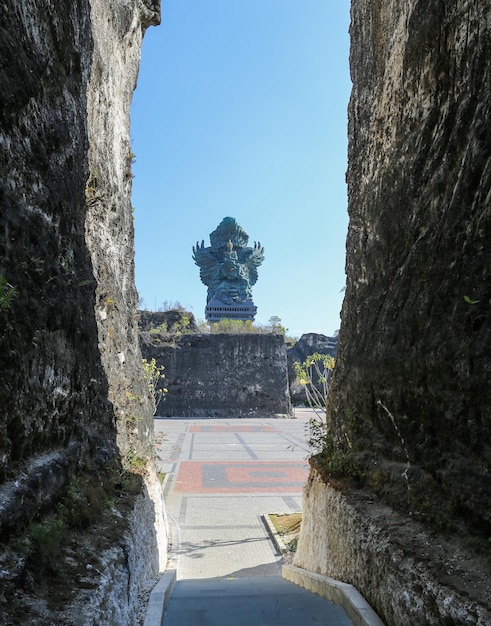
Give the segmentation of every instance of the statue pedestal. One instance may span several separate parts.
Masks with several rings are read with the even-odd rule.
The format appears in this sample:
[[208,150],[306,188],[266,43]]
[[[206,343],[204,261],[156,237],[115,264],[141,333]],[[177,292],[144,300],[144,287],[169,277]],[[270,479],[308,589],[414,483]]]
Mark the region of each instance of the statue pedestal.
[[209,323],[218,322],[222,319],[228,319],[245,321],[249,320],[254,321],[257,309],[252,300],[248,300],[244,302],[235,302],[231,304],[225,304],[215,297],[209,303],[205,309],[205,315],[206,319]]

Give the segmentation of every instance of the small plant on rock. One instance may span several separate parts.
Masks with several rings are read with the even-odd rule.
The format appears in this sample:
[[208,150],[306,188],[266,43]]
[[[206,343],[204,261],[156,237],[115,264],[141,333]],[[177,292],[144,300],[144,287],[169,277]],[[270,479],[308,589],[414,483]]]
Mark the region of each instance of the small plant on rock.
[[0,275],[0,310],[8,310],[10,307],[13,301],[18,295],[16,287],[15,287],[8,283],[6,278]]
[[293,365],[294,372],[301,385],[305,387],[308,404],[315,411],[317,416],[322,419],[325,417],[326,401],[333,369],[335,364],[335,360],[331,355],[315,353],[306,358],[304,363],[295,362]]
[[154,357],[150,360],[142,359],[142,363],[143,367],[145,380],[147,384],[149,395],[153,403],[153,415],[155,415],[159,404],[164,394],[167,393],[167,389],[160,387],[161,381],[165,378],[163,365],[158,366]]
[[326,416],[327,396],[335,362],[332,356],[324,354],[314,353],[302,363],[297,362],[292,365],[298,380],[305,388],[309,406],[314,410],[315,414],[308,422],[308,436],[307,443],[312,454],[315,459],[315,465],[330,475],[345,474],[347,467],[347,456],[340,451],[329,429]]

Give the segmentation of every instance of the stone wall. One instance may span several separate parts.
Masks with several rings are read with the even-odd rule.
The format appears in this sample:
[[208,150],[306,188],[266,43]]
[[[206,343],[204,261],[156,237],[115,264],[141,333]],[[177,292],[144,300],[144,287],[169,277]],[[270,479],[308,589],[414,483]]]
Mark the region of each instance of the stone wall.
[[[138,72],[141,41],[146,27],[159,21],[159,5],[149,0],[87,0],[73,1],[27,0],[21,3],[8,0],[0,6],[0,26],[2,90],[0,96],[0,193],[2,208],[0,215],[0,399],[0,526],[2,545],[7,546],[0,555],[3,592],[0,621],[6,623],[15,605],[8,593],[13,592],[32,613],[24,619],[31,623],[69,623],[80,616],[69,605],[77,606],[76,595],[65,602],[66,615],[51,617],[44,598],[51,597],[48,577],[30,575],[27,555],[8,548],[9,536],[13,545],[29,545],[29,524],[46,521],[75,478],[99,484],[105,471],[148,449],[152,431],[151,405],[143,378],[136,326],[136,295],[133,272],[133,226],[131,206],[131,148],[129,140],[129,107]],[[164,565],[166,545],[161,499],[155,488],[156,475],[149,469],[145,485],[141,478],[138,492],[125,498],[133,507],[109,558],[90,571],[92,593],[83,592],[83,602],[98,616],[100,606],[126,605],[125,624],[135,623],[138,590]],[[123,569],[123,583],[107,596],[103,590],[108,574]],[[131,516],[137,515],[141,534],[135,533]],[[70,588],[68,560],[64,583]]]
[[177,337],[170,343],[166,343],[167,338],[163,335],[141,332],[142,355],[148,359],[155,358],[158,365],[166,367],[164,384],[168,391],[157,408],[157,415],[167,416],[218,417],[237,417],[291,415],[291,407],[288,386],[286,348],[283,335],[273,335],[248,334],[230,335],[226,334],[184,335]]
[[352,1],[351,50],[352,95],[349,110],[349,148],[348,183],[350,220],[347,244],[347,283],[330,415],[340,438],[358,451],[368,450],[381,457],[422,468],[427,474],[427,487],[440,492],[452,515],[461,516],[472,528],[489,533],[491,488],[490,474],[491,398],[489,347],[491,340],[491,263],[489,245],[491,235],[490,168],[491,65],[489,47],[491,32],[491,4],[462,0],[450,3],[410,1],[403,3],[356,0]]
[[195,333],[199,332],[194,314],[181,308],[157,312],[145,310],[139,310],[139,330],[142,331],[179,334],[177,333],[188,332]]
[[[87,211],[85,224],[86,240],[91,259],[92,270],[97,281],[95,304],[101,359],[109,384],[109,398],[117,418],[116,422],[119,452],[124,456],[130,448],[146,445],[145,440],[153,427],[151,406],[147,396],[147,388],[142,376],[138,334],[137,294],[134,277],[134,232],[131,196],[133,156],[130,139],[130,106],[138,75],[142,37],[147,26],[158,23],[160,19],[159,5],[151,0],[91,0],[91,21],[93,49],[87,87],[88,173],[85,189]],[[137,421],[138,435],[135,439],[128,436],[127,418],[136,412],[142,419]]]
[[491,622],[489,570],[486,560],[461,546],[451,538],[437,537],[415,520],[399,514],[366,493],[354,491],[344,494],[324,482],[315,470],[311,470],[308,482],[304,489],[303,502],[302,530],[294,560],[294,565],[352,584],[358,588],[388,626],[409,626],[472,625],[485,626]]
[[3,408],[0,420],[0,476],[3,481],[12,479],[33,460],[49,454],[58,447],[78,458],[92,448],[99,448],[99,454],[112,454],[115,446],[111,411],[107,404],[107,381],[100,362],[94,307],[95,283],[90,258],[83,238],[86,215],[84,188],[88,174],[87,157],[87,83],[92,47],[89,4],[61,1],[56,14],[50,16],[50,2],[32,2],[21,3],[7,2],[1,5],[2,72],[0,157],[2,210],[0,214],[0,274],[13,286],[16,295],[9,306],[0,310],[0,359],[2,374],[0,382],[0,401]]
[[[490,317],[491,165],[491,4],[466,0],[446,2],[352,0],[350,71],[353,83],[349,114],[347,281],[336,365],[327,416],[342,453],[335,460],[345,477],[332,483],[344,491],[362,487],[373,503],[380,503],[380,516],[360,498],[333,494],[329,485],[309,487],[306,507],[318,521],[303,528],[298,563],[357,585],[389,624],[489,624],[490,568],[472,595],[467,587],[469,573],[489,553],[488,538],[491,532],[491,454]],[[431,549],[445,541],[468,552],[438,567],[438,555]],[[400,541],[405,550],[395,550]],[[466,592],[476,604],[466,601]]]

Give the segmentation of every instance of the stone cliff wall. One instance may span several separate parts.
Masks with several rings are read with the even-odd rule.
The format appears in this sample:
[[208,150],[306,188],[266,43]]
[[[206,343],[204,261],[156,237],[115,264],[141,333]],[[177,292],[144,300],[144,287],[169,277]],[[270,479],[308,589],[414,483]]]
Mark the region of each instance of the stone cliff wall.
[[53,452],[58,446],[66,451],[71,448],[76,459],[97,446],[108,455],[113,453],[115,443],[111,428],[112,416],[107,401],[107,383],[100,361],[94,311],[94,279],[89,255],[84,241],[85,207],[84,189],[88,173],[87,158],[87,83],[92,47],[89,3],[61,2],[57,15],[49,15],[49,3],[28,2],[21,4],[7,2],[1,6],[2,69],[1,144],[1,186],[0,273],[16,291],[11,304],[0,311],[1,335],[0,355],[2,374],[0,385],[2,415],[0,421],[1,481],[13,479],[31,460]]
[[168,390],[158,407],[157,416],[239,417],[289,415],[291,411],[288,383],[286,348],[283,335],[239,334],[183,335],[174,339],[173,343],[165,343],[165,336],[142,331],[141,336],[142,355],[148,359],[155,358],[158,365],[166,367],[164,385]]
[[179,334],[184,331],[194,333],[199,332],[194,314],[183,309],[172,309],[170,310],[157,312],[144,310],[139,311],[139,329],[142,331]]
[[316,471],[312,470],[303,495],[302,530],[294,560],[296,566],[348,582],[358,588],[388,626],[471,625],[487,626],[491,621],[491,608],[489,604],[489,570],[486,559],[465,548],[453,539],[436,536],[415,520],[400,514],[363,492],[342,493],[323,482]]
[[491,62],[490,58],[491,4],[462,0],[450,3],[409,1],[405,3],[356,0],[352,3],[351,48],[352,95],[349,110],[349,155],[348,178],[350,220],[347,247],[347,280],[336,372],[334,377],[331,416],[341,432],[347,430],[355,450],[372,450],[378,455],[422,468],[435,491],[440,491],[455,515],[462,515],[475,529],[489,529],[491,521],[490,441],[491,425],[490,345],[491,341],[491,263],[489,243],[491,235],[491,204],[488,197],[491,184]]
[[[151,405],[143,379],[136,327],[136,295],[133,276],[133,228],[130,202],[132,157],[129,139],[129,108],[138,70],[141,40],[146,27],[159,22],[159,4],[148,0],[91,0],[70,1],[28,0],[21,2],[6,1],[0,8],[0,33],[2,90],[0,96],[0,195],[2,207],[0,215],[0,395],[0,532],[4,546],[9,539],[38,551],[29,529],[32,521],[43,524],[67,490],[74,494],[75,485],[100,485],[107,471],[147,451],[152,431]],[[124,623],[134,623],[138,603],[137,592],[165,561],[165,538],[155,532],[154,521],[162,531],[162,503],[151,470],[146,483],[124,499],[132,509],[113,549],[92,571],[91,592],[83,592],[84,622],[76,610],[69,615],[79,623],[90,623],[89,606],[97,616],[102,603],[110,616],[109,606],[119,605],[125,615]],[[31,579],[29,571],[41,556],[8,550],[1,554],[3,591],[0,621],[7,623],[17,605],[8,594],[13,590],[20,606],[33,610],[24,623],[67,623],[67,615],[51,617],[45,601],[36,599],[38,589],[49,582],[49,555],[44,555],[44,570]],[[109,572],[119,571],[110,593],[103,593],[104,582]],[[72,561],[58,564],[68,588]],[[144,525],[142,534],[135,533],[132,518]],[[38,598],[56,598],[44,587]],[[76,598],[63,599],[67,611]],[[137,511],[146,511],[143,521]]]
[[[142,38],[146,27],[159,21],[159,4],[150,0],[91,0],[91,17],[93,48],[87,91],[88,125],[88,176],[85,189],[87,208],[85,225],[87,247],[90,253],[93,272],[97,282],[95,307],[101,359],[109,384],[109,397],[117,417],[118,446],[123,456],[131,449],[139,446],[153,429],[152,412],[149,403],[141,410],[142,399],[147,400],[146,385],[142,377],[138,333],[137,295],[134,279],[134,229],[131,203],[132,167],[133,156],[130,139],[130,105],[138,74]],[[135,413],[145,418],[137,421],[138,436],[132,439],[128,434],[128,417]]]
[[[448,538],[470,539],[475,550],[473,566],[489,551],[491,483],[491,387],[490,383],[491,223],[491,4],[469,0],[447,2],[352,0],[350,60],[353,88],[349,109],[349,127],[347,279],[336,366],[327,417],[346,456],[338,459],[353,483],[371,492],[371,497]],[[303,530],[303,567],[327,568],[331,575],[359,585],[389,624],[482,624],[489,616],[490,578],[478,588],[484,608],[450,616],[454,596],[465,594],[465,573],[452,568],[432,568],[433,580],[413,588],[414,602],[421,602],[420,614],[412,620],[410,603],[400,600],[401,613],[380,599],[406,595],[407,581],[391,577],[391,555],[369,561],[373,549],[386,550],[373,533],[365,540],[360,533],[372,514],[360,505],[361,514],[351,523],[344,511],[329,505],[323,514],[312,508],[340,537],[334,543],[318,545],[316,531]],[[417,568],[426,566],[428,547],[439,540],[434,535],[427,545],[413,539],[412,558]],[[387,526],[386,541],[398,541],[398,523]],[[449,595],[441,595],[438,589],[452,574]],[[353,547],[352,536],[359,534],[360,542]],[[403,561],[397,566],[407,571],[407,561]],[[383,529],[381,517],[373,523]]]

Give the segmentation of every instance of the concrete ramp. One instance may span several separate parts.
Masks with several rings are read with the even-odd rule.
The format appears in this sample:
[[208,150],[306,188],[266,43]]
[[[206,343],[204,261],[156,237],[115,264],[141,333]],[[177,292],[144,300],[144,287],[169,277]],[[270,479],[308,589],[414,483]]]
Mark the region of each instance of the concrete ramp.
[[352,626],[353,622],[348,617],[343,608],[280,577],[274,576],[248,578],[230,578],[187,580],[180,580],[176,582],[164,619],[164,626],[295,626],[306,624],[329,626]]

